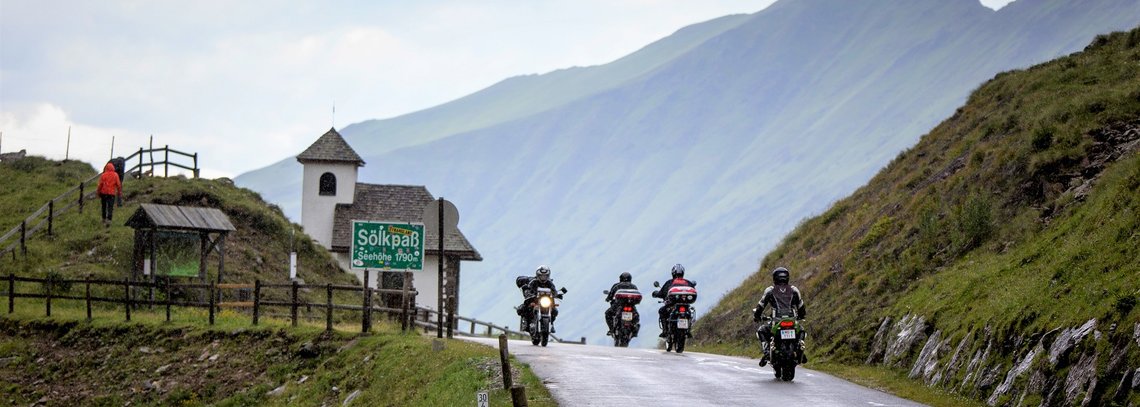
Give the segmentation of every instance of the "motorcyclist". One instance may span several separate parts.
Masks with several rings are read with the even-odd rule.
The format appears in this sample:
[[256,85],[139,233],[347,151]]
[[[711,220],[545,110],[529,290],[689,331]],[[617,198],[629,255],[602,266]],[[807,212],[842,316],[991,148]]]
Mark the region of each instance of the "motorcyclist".
[[[768,304],[773,307],[773,318],[792,316],[799,320],[803,320],[806,316],[806,308],[801,294],[797,287],[790,285],[790,271],[784,267],[778,267],[772,271],[773,285],[766,288],[762,297],[754,311],[754,321],[760,321]],[[762,368],[767,364],[772,333],[772,320],[760,325],[757,333],[762,345],[762,351],[763,355],[759,364]]]
[[[562,298],[562,294],[557,292],[551,277],[551,271],[549,267],[541,264],[536,270],[535,275],[523,289],[525,298],[520,310],[524,317],[529,319],[532,314],[528,312],[536,299],[537,288],[548,288],[554,294],[556,298]],[[558,315],[558,311],[557,307],[551,307],[551,333],[555,332],[554,323]]]
[[666,338],[666,333],[664,329],[669,310],[673,304],[668,297],[669,288],[676,286],[683,286],[694,287],[695,283],[684,278],[685,268],[680,264],[675,264],[671,270],[672,279],[667,281],[659,289],[651,294],[655,297],[665,299],[664,303],[659,310],[659,323],[662,331],[659,337]]
[[[624,272],[619,275],[619,282],[612,285],[605,300],[611,305],[605,312],[605,319],[608,327],[607,336],[612,336],[614,327],[613,322],[614,317],[621,307],[614,299],[615,293],[621,289],[628,289],[637,290],[637,286],[631,282],[631,273]],[[634,323],[636,327],[639,323],[639,320],[635,319]],[[637,319],[637,314],[634,314]]]

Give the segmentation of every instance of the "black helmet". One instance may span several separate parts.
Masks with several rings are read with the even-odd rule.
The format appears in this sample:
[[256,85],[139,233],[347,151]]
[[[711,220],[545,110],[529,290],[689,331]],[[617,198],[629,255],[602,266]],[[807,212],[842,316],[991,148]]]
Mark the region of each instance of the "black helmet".
[[540,281],[548,281],[550,277],[551,272],[549,267],[545,265],[540,265],[536,270],[535,277]]
[[672,267],[671,274],[673,278],[683,278],[684,276],[685,269],[680,263],[676,264]]
[[631,274],[627,272],[624,272],[620,274],[619,279],[620,282],[631,282],[632,276],[631,278]]
[[788,284],[790,279],[790,272],[787,268],[783,267],[778,267],[772,271],[772,276],[774,284]]

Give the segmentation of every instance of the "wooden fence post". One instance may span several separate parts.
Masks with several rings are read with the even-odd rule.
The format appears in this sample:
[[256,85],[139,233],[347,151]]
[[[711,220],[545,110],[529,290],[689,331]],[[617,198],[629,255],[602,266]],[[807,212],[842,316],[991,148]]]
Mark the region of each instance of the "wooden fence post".
[[527,399],[525,393],[525,387],[521,385],[517,385],[510,388],[512,399],[512,403],[513,407],[528,407]]
[[27,255],[26,242],[26,225],[27,221],[25,220],[21,222],[20,233],[20,240],[21,252],[26,260]]
[[370,273],[369,269],[365,269],[364,272],[363,298],[362,319],[362,333],[366,333],[369,332],[371,323],[370,319],[371,317],[371,297],[372,291],[369,285]]
[[198,157],[198,153],[194,153],[193,155],[193,159],[194,165],[193,175],[195,179],[199,178]]
[[92,318],[90,287],[91,274],[87,274],[84,279],[85,285],[85,296],[86,314],[86,318],[87,322],[91,322]]
[[44,281],[44,286],[46,295],[45,300],[46,313],[46,317],[51,317],[51,311],[52,289],[52,283],[53,277],[49,274]]
[[209,300],[209,325],[214,325],[215,321],[215,284],[211,283],[208,288]]
[[49,209],[48,214],[48,227],[47,232],[48,236],[53,236],[53,232],[54,210],[54,199],[48,202]]
[[[139,177],[140,181],[142,179],[145,171],[144,172],[143,165],[143,149],[141,146],[138,153],[139,157],[139,166],[138,164]],[[152,166],[152,170],[153,172],[153,168]]]
[[125,318],[127,322],[131,321],[131,305],[130,286],[130,282],[129,278],[124,278],[123,282],[124,286],[124,290]]
[[78,204],[79,212],[81,213],[83,212],[85,195],[84,188],[84,183],[80,182],[78,188],[79,186],[79,193]]
[[254,294],[252,323],[254,326],[258,325],[259,319],[260,296],[261,286],[259,279],[255,279],[254,290]]
[[404,272],[402,282],[402,291],[401,295],[402,299],[401,316],[401,331],[407,331],[409,323],[408,317],[409,303],[408,295],[410,284],[410,272]]
[[14,313],[15,284],[15,276],[13,271],[8,276],[8,313],[10,314]]
[[298,326],[298,284],[296,280],[293,280],[291,288],[291,319],[293,328]]
[[[170,322],[171,318],[171,308],[172,302],[170,286],[170,277],[169,275],[164,279],[165,293],[165,314],[166,322]],[[140,169],[141,172],[141,166]],[[151,272],[154,273],[154,271]]]
[[169,177],[169,145],[164,146],[164,177]]
[[448,324],[447,329],[447,338],[452,340],[453,336],[453,330],[456,325],[458,321],[455,317],[454,313],[456,308],[455,299],[454,295],[448,298],[447,312],[448,316],[447,321]]
[[326,314],[326,331],[332,331],[333,319],[333,291],[332,284],[328,283],[326,287],[327,289]]
[[505,334],[501,334],[499,337],[499,346],[503,380],[504,390],[509,390],[512,385],[512,381],[509,357],[508,348],[508,342]]

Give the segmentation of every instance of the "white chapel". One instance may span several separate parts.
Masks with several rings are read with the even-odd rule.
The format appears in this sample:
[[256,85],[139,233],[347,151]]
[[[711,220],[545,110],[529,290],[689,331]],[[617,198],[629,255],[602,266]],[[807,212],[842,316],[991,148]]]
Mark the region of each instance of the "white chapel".
[[[314,240],[332,252],[342,270],[353,273],[363,282],[363,271],[351,269],[350,260],[352,220],[389,221],[416,223],[422,222],[423,209],[436,198],[423,186],[366,184],[357,182],[359,169],[366,164],[333,127],[295,158],[303,165],[301,223],[304,229]],[[444,301],[453,299],[457,305],[461,261],[481,261],[482,257],[461,232],[457,229],[444,235]],[[419,293],[416,298],[416,305],[434,310],[438,308],[438,266],[440,259],[436,234],[426,233],[423,271],[413,272],[413,285]],[[376,288],[398,288],[402,286],[402,273],[374,273],[366,285]]]

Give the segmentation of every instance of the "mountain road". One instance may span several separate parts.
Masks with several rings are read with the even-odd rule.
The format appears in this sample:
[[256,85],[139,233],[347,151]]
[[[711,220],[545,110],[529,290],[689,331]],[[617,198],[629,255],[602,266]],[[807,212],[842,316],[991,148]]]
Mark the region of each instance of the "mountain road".
[[[795,380],[790,382],[777,381],[770,366],[760,368],[754,359],[691,352],[667,353],[660,349],[628,348],[552,343],[547,347],[534,346],[529,341],[509,341],[508,351],[540,377],[560,406],[607,406],[630,405],[677,406],[914,406],[920,404],[808,369],[797,368]],[[497,348],[497,338],[463,338]]]

